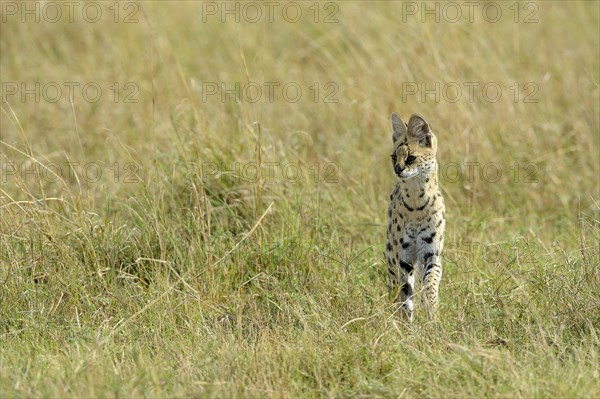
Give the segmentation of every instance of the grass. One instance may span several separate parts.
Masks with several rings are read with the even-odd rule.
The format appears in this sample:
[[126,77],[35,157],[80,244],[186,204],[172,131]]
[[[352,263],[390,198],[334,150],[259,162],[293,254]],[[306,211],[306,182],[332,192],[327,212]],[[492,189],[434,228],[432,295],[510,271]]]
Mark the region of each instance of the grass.
[[[312,3],[302,3],[305,18],[290,24],[276,11],[273,22],[222,21],[195,2],[142,2],[139,9],[121,6],[117,24],[110,3],[102,3],[104,17],[96,23],[63,18],[57,23],[26,21],[3,10],[0,60],[3,97],[1,116],[0,397],[598,397],[600,372],[600,267],[599,7],[597,2],[538,2],[537,23],[522,23],[529,3],[519,3],[518,24],[509,3],[502,3],[503,18],[492,24],[476,13],[473,21],[425,23],[395,2],[380,2],[366,10],[361,2],[349,1],[330,9],[320,3],[317,23]],[[386,286],[383,254],[388,196],[394,181],[389,161],[391,134],[388,117],[391,112],[423,114],[438,136],[442,186],[447,206],[447,230],[439,313],[430,321],[418,305],[413,325],[397,322]],[[279,83],[272,102],[265,94],[256,102],[206,92],[220,85]],[[71,103],[64,82],[95,83],[103,90],[98,102],[88,101],[76,89]],[[63,90],[58,102],[47,101],[55,92],[21,96],[21,82],[33,87],[55,81]],[[469,100],[468,82],[499,85],[503,96],[494,103],[477,88]],[[290,82],[303,90],[297,103],[278,90]],[[430,94],[421,99],[421,83],[429,90],[440,84],[439,102]],[[337,22],[325,23],[323,18],[334,10]],[[451,100],[457,86],[464,91],[456,103]],[[138,22],[122,23],[131,11]]]

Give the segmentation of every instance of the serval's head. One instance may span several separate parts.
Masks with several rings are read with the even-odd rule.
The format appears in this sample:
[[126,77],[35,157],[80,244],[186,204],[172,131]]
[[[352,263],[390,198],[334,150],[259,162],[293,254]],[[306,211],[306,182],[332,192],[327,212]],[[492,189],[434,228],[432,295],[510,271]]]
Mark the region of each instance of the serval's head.
[[393,133],[392,137],[394,149],[391,155],[394,173],[399,177],[403,179],[409,179],[418,176],[425,178],[428,175],[436,172],[437,168],[436,154],[437,148],[437,140],[429,125],[421,116],[414,114],[410,117],[408,124],[404,123],[396,113],[392,113],[391,118]]

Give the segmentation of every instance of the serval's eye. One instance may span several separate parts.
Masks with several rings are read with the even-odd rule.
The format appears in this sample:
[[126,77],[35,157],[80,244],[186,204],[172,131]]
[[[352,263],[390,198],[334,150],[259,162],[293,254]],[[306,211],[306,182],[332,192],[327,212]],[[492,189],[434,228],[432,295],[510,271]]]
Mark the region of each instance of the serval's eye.
[[391,157],[392,161],[395,163],[397,162],[397,158],[396,154],[392,154]]
[[407,165],[409,165],[413,163],[416,159],[417,158],[411,155],[410,155],[406,158],[405,163]]

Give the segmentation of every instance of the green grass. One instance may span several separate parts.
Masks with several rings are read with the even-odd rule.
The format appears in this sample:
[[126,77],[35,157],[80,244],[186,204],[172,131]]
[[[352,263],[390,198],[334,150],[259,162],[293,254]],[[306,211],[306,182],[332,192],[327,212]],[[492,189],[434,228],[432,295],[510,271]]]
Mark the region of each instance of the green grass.
[[[404,15],[400,2],[362,3],[340,2],[336,23],[324,24],[325,4],[316,24],[309,3],[302,3],[306,18],[291,24],[276,13],[274,22],[220,22],[218,15],[202,20],[202,4],[194,2],[142,2],[134,24],[114,23],[109,3],[103,3],[105,18],[93,25],[79,17],[54,23],[21,23],[19,17],[5,15],[0,42],[2,91],[0,160],[2,164],[0,231],[0,397],[600,397],[600,209],[599,6],[597,2],[539,2],[538,23],[515,23],[507,2],[501,20],[491,24],[475,13],[475,21],[421,23],[419,16]],[[441,181],[448,211],[439,315],[431,321],[418,301],[413,325],[399,323],[386,288],[383,253],[388,195],[394,182],[389,159],[392,110],[405,118],[417,111],[430,122],[438,138]],[[277,90],[274,101],[221,101],[219,94],[203,99],[203,82],[297,83],[304,91],[298,102],[286,101]],[[97,82],[104,91],[98,103],[86,102],[77,90],[71,105],[65,88],[59,102],[9,95],[6,83]],[[459,102],[402,95],[409,82],[431,88],[454,81],[465,90]],[[464,82],[497,83],[504,94],[496,103],[485,99],[477,89],[471,102]],[[528,81],[537,86],[534,103],[513,100],[516,81],[524,97]],[[251,161],[261,165],[261,177],[253,180]],[[136,103],[123,102],[134,82]],[[334,86],[336,102],[324,102]],[[459,165],[463,172],[456,179],[451,165]],[[471,177],[468,162],[478,162]],[[298,166],[303,175],[289,179]],[[118,82],[119,100],[111,86]]]

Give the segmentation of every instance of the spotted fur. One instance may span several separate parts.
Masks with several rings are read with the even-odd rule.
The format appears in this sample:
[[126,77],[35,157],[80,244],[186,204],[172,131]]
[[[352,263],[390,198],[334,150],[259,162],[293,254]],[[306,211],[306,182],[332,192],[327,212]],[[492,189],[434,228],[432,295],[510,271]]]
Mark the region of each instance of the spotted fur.
[[393,135],[393,151],[391,155],[394,172],[398,178],[396,185],[390,196],[390,205],[388,211],[388,223],[386,253],[388,269],[388,279],[393,290],[396,294],[396,302],[401,306],[403,314],[412,322],[413,316],[413,298],[415,290],[415,274],[422,277],[426,299],[431,314],[437,307],[439,286],[442,275],[441,257],[445,224],[445,206],[438,183],[436,152],[437,148],[437,140],[428,123],[418,115],[412,115],[407,126],[395,113],[391,116]]

